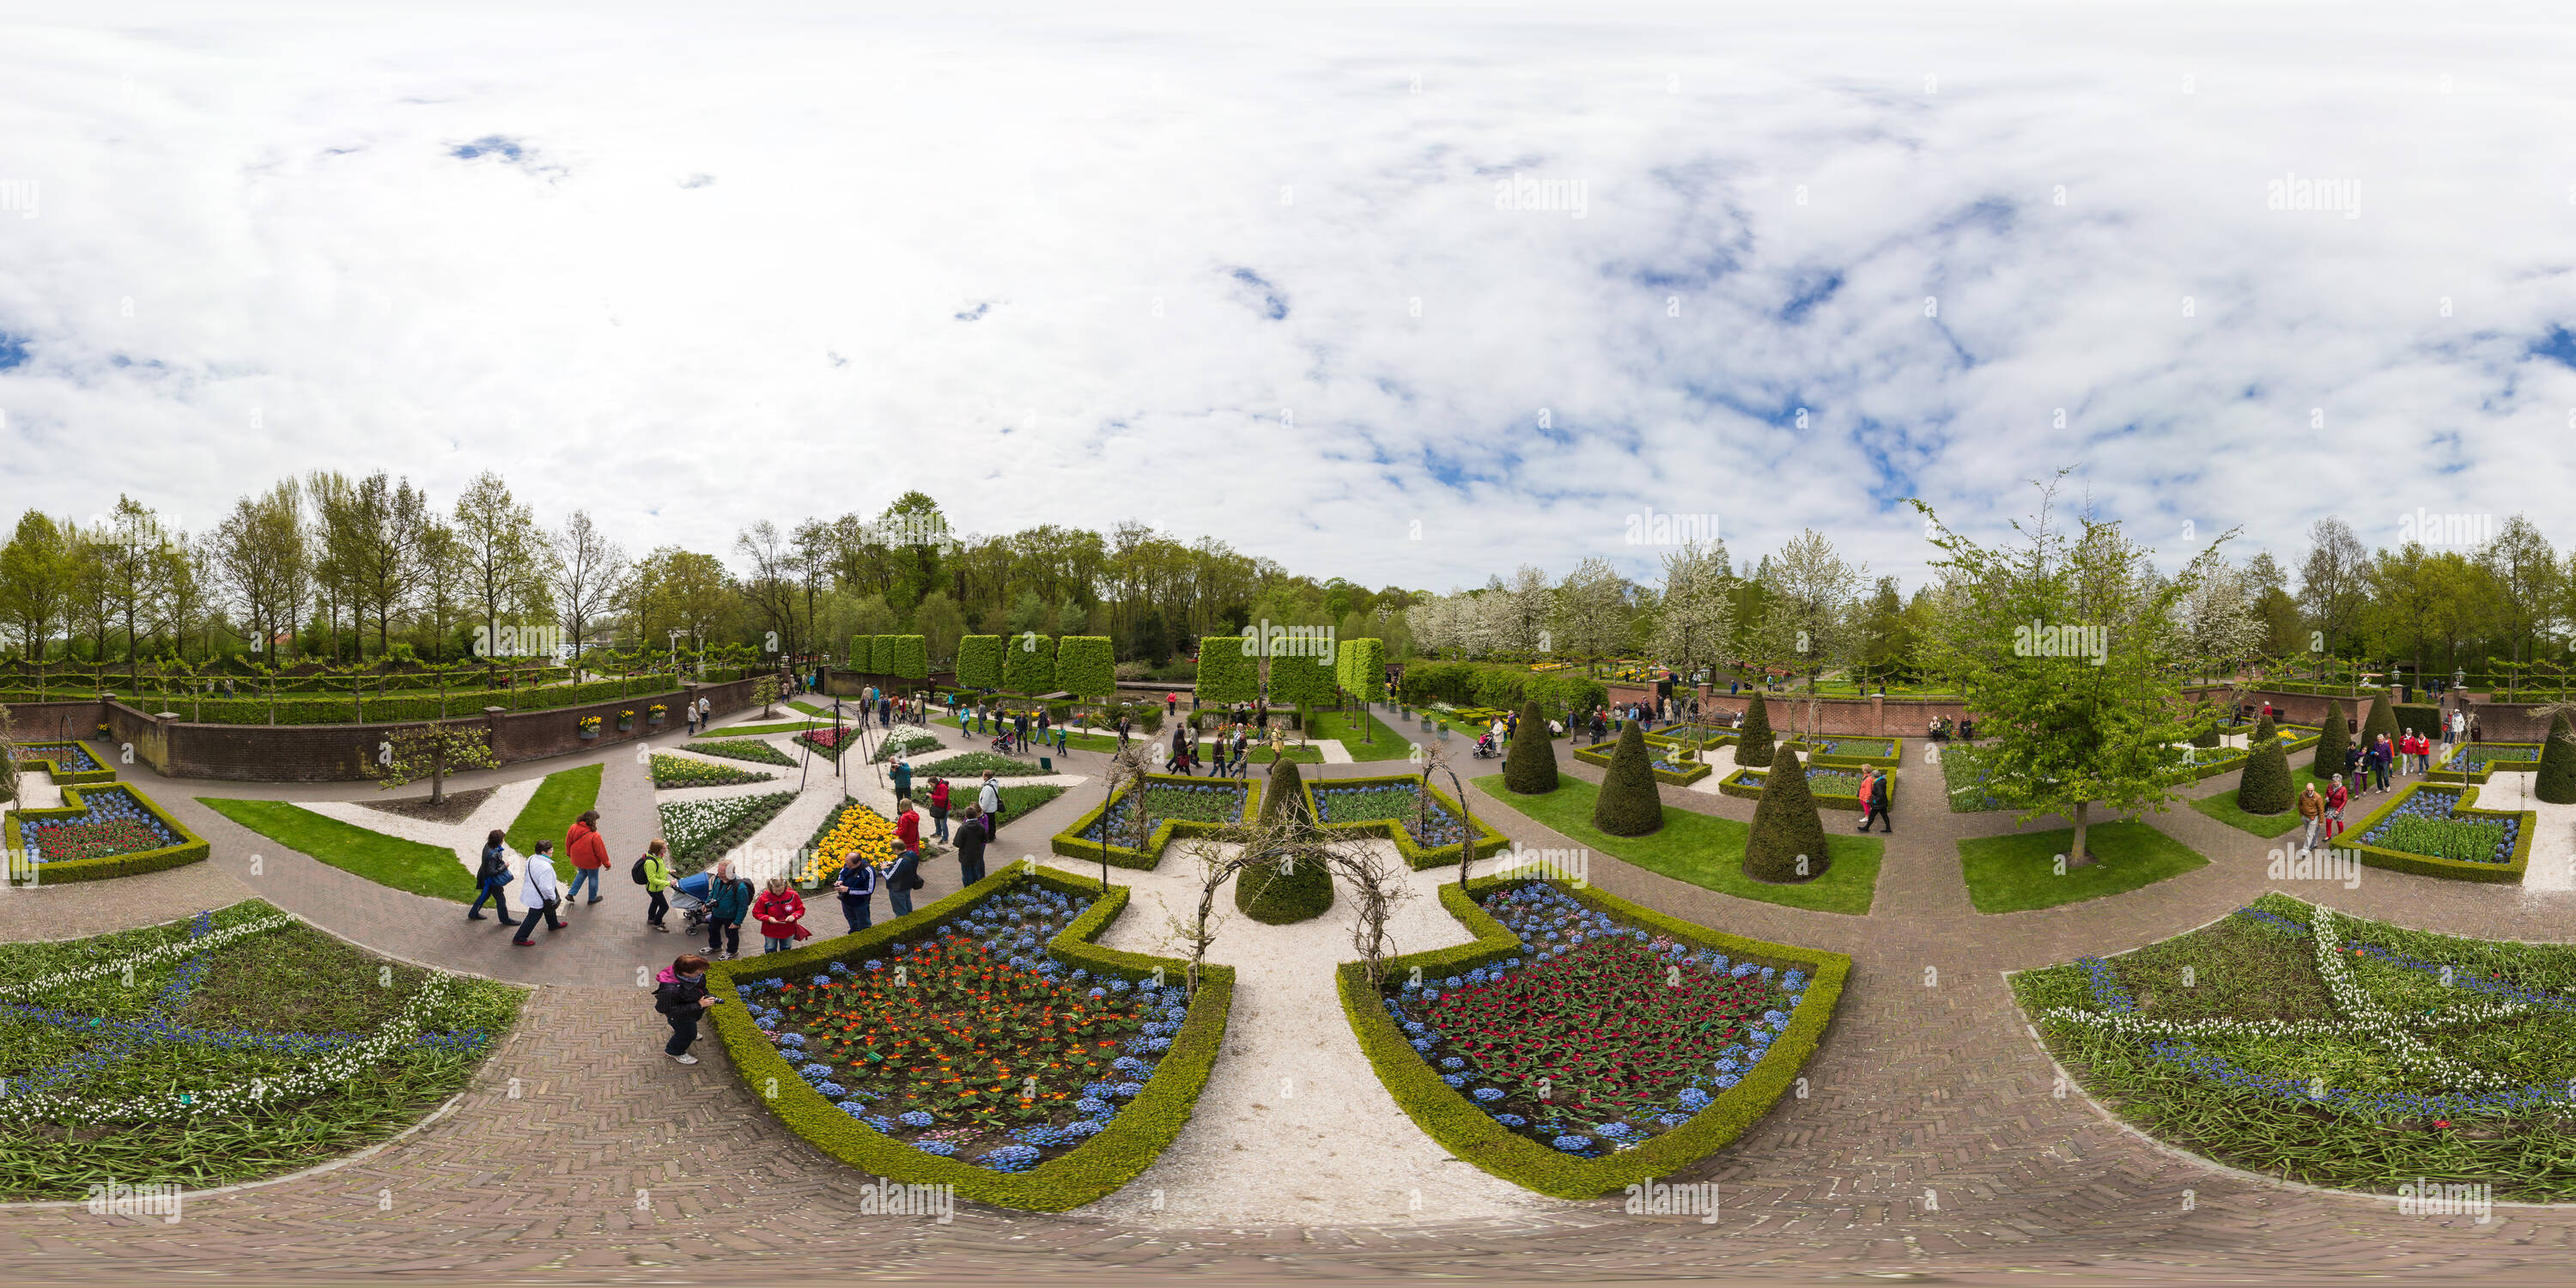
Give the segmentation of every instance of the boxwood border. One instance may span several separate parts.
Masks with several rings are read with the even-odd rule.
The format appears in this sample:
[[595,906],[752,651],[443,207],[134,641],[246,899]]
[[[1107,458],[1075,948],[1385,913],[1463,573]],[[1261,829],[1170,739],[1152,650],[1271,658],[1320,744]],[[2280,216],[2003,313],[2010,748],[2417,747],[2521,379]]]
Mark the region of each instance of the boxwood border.
[[[1323,814],[1313,792],[1318,785],[1334,787],[1388,785],[1402,785],[1428,790],[1433,798],[1460,817],[1470,819],[1477,832],[1473,842],[1476,858],[1488,857],[1510,847],[1510,841],[1483,819],[1474,817],[1445,792],[1416,776],[1401,774],[1332,779],[1300,778],[1312,816],[1321,821]],[[1411,869],[1417,871],[1457,865],[1458,853],[1447,845],[1427,850],[1416,844],[1409,831],[1394,820],[1361,820],[1344,823],[1319,823],[1320,829],[1330,834],[1383,837],[1394,844]]]
[[[1721,794],[1742,799],[1759,801],[1764,787],[1746,781],[1744,775],[1757,773],[1768,774],[1770,767],[1740,767],[1728,773],[1717,786]],[[1859,813],[1860,803],[1856,795],[1834,794],[1814,791],[1811,784],[1811,796],[1819,807]],[[1829,770],[1844,771],[1857,767],[1828,761],[1820,766]],[[1886,776],[1902,776],[1904,771],[1897,768],[1881,767]],[[1813,761],[1809,767],[1817,767]]]
[[[1084,839],[1080,835],[1134,788],[1131,784],[1050,838],[1051,853],[1072,859],[1100,863],[1105,850],[1108,865],[1146,871],[1155,869],[1166,846],[1177,837],[1214,835],[1224,830],[1225,824],[1212,824],[1189,820],[1162,820],[1149,835],[1145,848],[1139,849]],[[1263,785],[1248,780],[1235,783],[1247,791],[1243,810],[1237,822],[1258,816]],[[1210,779],[1186,775],[1145,774],[1144,783],[1205,784]]]
[[1870,766],[1892,770],[1902,768],[1905,741],[1902,737],[1875,735],[1827,735],[1831,737],[1854,739],[1866,738],[1890,743],[1893,750],[1888,756],[1865,756],[1824,753],[1809,754],[1808,744],[1802,739],[1790,740],[1798,746],[1802,759],[1812,764],[1820,764],[1829,768],[1855,768]]
[[[2539,755],[2543,747],[2543,743],[2502,742],[2488,741],[2479,743],[2456,742],[2435,761],[2432,770],[2424,776],[2426,781],[2460,785],[2462,775],[2458,769],[2446,768],[2447,763],[2469,747],[2499,747],[2528,748],[2533,754],[2530,762],[2510,761],[2505,763],[2530,765],[2528,769],[2504,770],[2500,772],[2536,772]],[[2482,785],[2488,783],[2494,773],[2499,772],[2493,760],[2487,768],[2469,772],[2466,777],[2469,785]]]
[[[2483,809],[2475,806],[2481,789],[2473,784],[2463,789],[2455,782],[2418,781],[2407,785],[2346,830],[2353,838],[2347,845],[2339,834],[2336,846],[2356,851],[2365,865],[2426,876],[2493,884],[2519,884],[2524,880],[2537,819],[2532,811]],[[2427,789],[2458,791],[2461,797],[2454,815],[2478,815],[2521,819],[2511,861],[2505,864],[2467,863],[2364,844],[2358,839],[2398,809],[2415,792]]]
[[[1731,1143],[1772,1109],[1820,1044],[1846,983],[1852,961],[1846,955],[1745,939],[1657,912],[1583,885],[1548,881],[1581,902],[1692,945],[1739,957],[1749,954],[1808,966],[1813,977],[1804,1000],[1766,1058],[1685,1123],[1634,1148],[1593,1159],[1576,1158],[1511,1132],[1442,1078],[1408,1043],[1358,962],[1343,963],[1337,973],[1343,1009],[1362,1048],[1388,1091],[1422,1130],[1464,1162],[1535,1191],[1564,1199],[1590,1199],[1690,1167]],[[1385,969],[1400,976],[1418,965],[1425,975],[1449,975],[1519,953],[1519,940],[1452,883],[1439,888],[1442,905],[1477,937],[1471,943],[1388,959]],[[1473,879],[1473,891],[1523,884],[1527,877],[1507,876]]]
[[[49,758],[22,758],[12,756],[12,760],[22,769],[40,769],[48,773],[53,784],[58,787],[68,786],[109,784],[117,781],[116,770],[104,767],[91,771],[68,771],[60,768],[60,762]],[[93,753],[89,753],[94,761],[100,759]],[[54,743],[27,745],[59,745]]]
[[[1714,772],[1714,766],[1702,762],[1692,772],[1678,773],[1660,768],[1650,762],[1650,772],[1658,782],[1678,786],[1686,786],[1707,777]],[[1586,747],[1575,748],[1573,753],[1576,759],[1606,770],[1610,761],[1610,753],[1599,750],[1605,746],[1615,750],[1616,742],[1612,740]],[[1661,746],[1669,751],[1679,749],[1672,740],[1658,740],[1654,735],[1647,735],[1644,740]]]
[[[92,786],[114,786],[130,794],[149,813],[182,839],[179,843],[156,849],[82,860],[27,865],[37,885],[99,880],[169,869],[204,860],[210,855],[210,845],[134,785],[111,782]],[[63,787],[64,806],[50,809],[9,810],[0,819],[0,843],[10,855],[23,854],[26,848],[22,818],[78,817],[88,811],[79,786]]]
[[759,1031],[732,991],[737,984],[774,975],[793,976],[838,961],[857,962],[886,943],[914,935],[990,896],[1030,883],[1069,894],[1100,894],[1096,902],[1047,944],[1056,957],[1095,974],[1141,980],[1162,969],[1167,980],[1186,978],[1186,962],[1102,947],[1093,941],[1129,902],[1129,890],[1025,863],[1014,863],[986,879],[903,917],[796,950],[710,964],[708,991],[730,1001],[709,1009],[719,1039],[750,1093],[774,1079],[777,1094],[763,1098],[779,1121],[822,1152],[853,1168],[906,1184],[951,1184],[961,1197],[1005,1207],[1050,1212],[1074,1209],[1115,1192],[1151,1164],[1185,1126],[1222,1046],[1234,982],[1233,967],[1207,964],[1179,1032],[1140,1094],[1101,1131],[1075,1150],[1020,1173],[1005,1173],[926,1153],[865,1126],[818,1093]]

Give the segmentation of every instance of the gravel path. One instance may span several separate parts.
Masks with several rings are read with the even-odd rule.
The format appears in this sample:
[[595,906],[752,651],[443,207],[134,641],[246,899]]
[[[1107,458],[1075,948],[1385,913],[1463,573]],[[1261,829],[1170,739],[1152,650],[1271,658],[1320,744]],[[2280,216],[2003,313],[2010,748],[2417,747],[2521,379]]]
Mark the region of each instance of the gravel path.
[[8,803],[8,808],[26,810],[60,808],[63,803],[60,788],[54,785],[51,774],[43,770],[22,769],[19,780],[19,799]]
[[[536,792],[543,775],[498,785],[477,810],[461,823],[444,824],[379,810],[352,800],[318,800],[294,802],[310,812],[383,834],[452,850],[469,877],[479,869],[483,847],[491,830],[507,829]],[[515,909],[518,884],[509,887]],[[519,869],[518,855],[513,855],[512,868]]]

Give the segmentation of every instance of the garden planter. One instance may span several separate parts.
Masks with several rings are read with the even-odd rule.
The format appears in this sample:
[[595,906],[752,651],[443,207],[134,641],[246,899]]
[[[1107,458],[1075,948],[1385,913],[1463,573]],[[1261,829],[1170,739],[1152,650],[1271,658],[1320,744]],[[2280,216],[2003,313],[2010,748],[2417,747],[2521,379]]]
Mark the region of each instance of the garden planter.
[[618,731],[623,732],[631,731],[632,727],[632,721],[621,720],[617,726]]
[[666,722],[666,716],[654,716],[648,718],[648,726],[659,727]]
[[600,734],[599,730],[595,728],[588,728],[580,730],[579,734],[580,738],[587,740],[599,738]]

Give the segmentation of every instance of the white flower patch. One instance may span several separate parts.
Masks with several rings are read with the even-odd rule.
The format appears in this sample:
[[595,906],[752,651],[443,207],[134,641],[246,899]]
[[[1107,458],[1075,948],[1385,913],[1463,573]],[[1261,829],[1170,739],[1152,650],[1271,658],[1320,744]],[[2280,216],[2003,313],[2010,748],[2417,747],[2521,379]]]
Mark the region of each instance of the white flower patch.
[[2409,1068],[2453,1084],[2454,1089],[2496,1090],[2512,1086],[2512,1080],[2443,1055],[2425,1044],[2413,1030],[2411,1022],[2398,1019],[2377,1005],[2352,979],[2342,953],[2342,942],[2332,909],[2315,907],[2311,924],[2318,968],[2334,1007],[2352,1023],[2351,1033],[2378,1041]]
[[298,921],[294,914],[281,914],[210,933],[206,936],[179,940],[79,970],[60,972],[22,984],[0,987],[0,999],[17,999],[78,983],[122,973],[171,959],[188,957],[222,947],[234,941],[258,935]]

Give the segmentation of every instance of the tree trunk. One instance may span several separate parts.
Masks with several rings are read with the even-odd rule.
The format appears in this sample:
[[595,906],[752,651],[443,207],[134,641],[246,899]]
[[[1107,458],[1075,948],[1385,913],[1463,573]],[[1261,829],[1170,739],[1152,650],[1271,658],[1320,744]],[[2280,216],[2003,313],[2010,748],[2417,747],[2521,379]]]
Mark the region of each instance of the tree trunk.
[[2089,801],[2080,801],[2075,806],[2073,822],[2073,832],[2067,859],[2069,869],[2089,865],[2095,860],[2087,853],[2086,846],[2089,822]]

